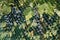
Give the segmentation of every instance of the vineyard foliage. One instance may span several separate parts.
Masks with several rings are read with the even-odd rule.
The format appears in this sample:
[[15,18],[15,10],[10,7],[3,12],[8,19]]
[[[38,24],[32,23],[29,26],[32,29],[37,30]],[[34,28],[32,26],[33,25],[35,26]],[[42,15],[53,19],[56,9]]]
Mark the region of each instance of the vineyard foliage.
[[0,40],[60,40],[60,0],[0,0]]

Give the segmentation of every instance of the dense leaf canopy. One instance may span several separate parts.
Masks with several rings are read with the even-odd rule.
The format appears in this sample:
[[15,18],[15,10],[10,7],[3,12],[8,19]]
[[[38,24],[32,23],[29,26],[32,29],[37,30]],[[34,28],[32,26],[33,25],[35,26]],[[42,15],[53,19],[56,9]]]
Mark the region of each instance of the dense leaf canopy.
[[60,0],[0,0],[0,40],[60,40]]

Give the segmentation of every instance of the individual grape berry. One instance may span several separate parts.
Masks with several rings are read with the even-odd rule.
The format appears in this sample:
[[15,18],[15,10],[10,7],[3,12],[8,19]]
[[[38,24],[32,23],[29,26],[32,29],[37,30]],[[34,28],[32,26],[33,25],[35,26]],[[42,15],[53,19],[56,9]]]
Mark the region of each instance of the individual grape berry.
[[18,16],[16,15],[15,13],[14,17]]
[[7,18],[7,15],[5,15],[4,18]]

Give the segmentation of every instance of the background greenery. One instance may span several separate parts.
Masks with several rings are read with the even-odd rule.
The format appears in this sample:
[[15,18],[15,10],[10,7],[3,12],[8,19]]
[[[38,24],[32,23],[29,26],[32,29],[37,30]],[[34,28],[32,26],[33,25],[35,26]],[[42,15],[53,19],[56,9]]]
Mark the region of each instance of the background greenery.
[[[7,31],[5,31],[6,28],[5,27],[6,27],[6,22],[4,22],[4,20],[2,20],[2,23],[1,20],[3,15],[9,14],[11,12],[11,6],[10,6],[11,4],[15,5],[16,9],[18,10],[18,6],[17,3],[14,3],[14,0],[0,0],[0,40],[60,40],[60,31],[59,30],[60,30],[60,0],[19,0],[19,6],[22,6],[23,7],[26,6],[26,9],[23,11],[23,13],[25,15],[25,17],[28,26],[29,25],[27,28],[27,29],[25,29],[25,23],[23,23],[20,26],[17,26],[17,24],[14,22],[14,26],[12,27],[12,30],[9,31],[7,30]],[[42,18],[41,21],[42,21],[42,27],[43,27],[44,33],[43,35],[40,35],[36,33],[36,31],[34,31],[35,30],[34,27],[36,26],[36,23],[35,22],[31,22],[31,20],[30,19],[33,18],[34,13],[31,8],[32,7],[35,5],[34,3],[37,3],[36,7],[37,6],[38,9],[38,12],[39,12],[40,16]],[[50,26],[49,24],[48,27],[47,27],[45,22],[43,22],[44,19],[42,18],[43,13],[45,12],[46,13],[46,15],[48,14],[49,18],[51,18],[51,16],[53,16],[54,15],[54,10],[55,10],[58,16],[54,16],[58,18],[55,20],[55,22],[53,23],[53,25]],[[24,33],[25,31],[27,32],[25,33],[26,36],[24,36]],[[34,30],[29,31],[30,29],[34,29]],[[29,25],[30,23],[31,25]],[[31,6],[31,7],[28,7]],[[14,35],[15,32],[15,35]],[[5,29],[4,28],[5,28]]]

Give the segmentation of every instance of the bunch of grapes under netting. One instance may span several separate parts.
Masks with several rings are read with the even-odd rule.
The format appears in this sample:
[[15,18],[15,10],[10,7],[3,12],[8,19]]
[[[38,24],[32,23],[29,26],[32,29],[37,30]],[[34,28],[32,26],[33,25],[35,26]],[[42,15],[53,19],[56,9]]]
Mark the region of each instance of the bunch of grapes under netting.
[[0,0],[0,40],[60,40],[60,30],[59,32],[60,28],[60,1],[58,0],[51,0],[53,1],[49,0]]

